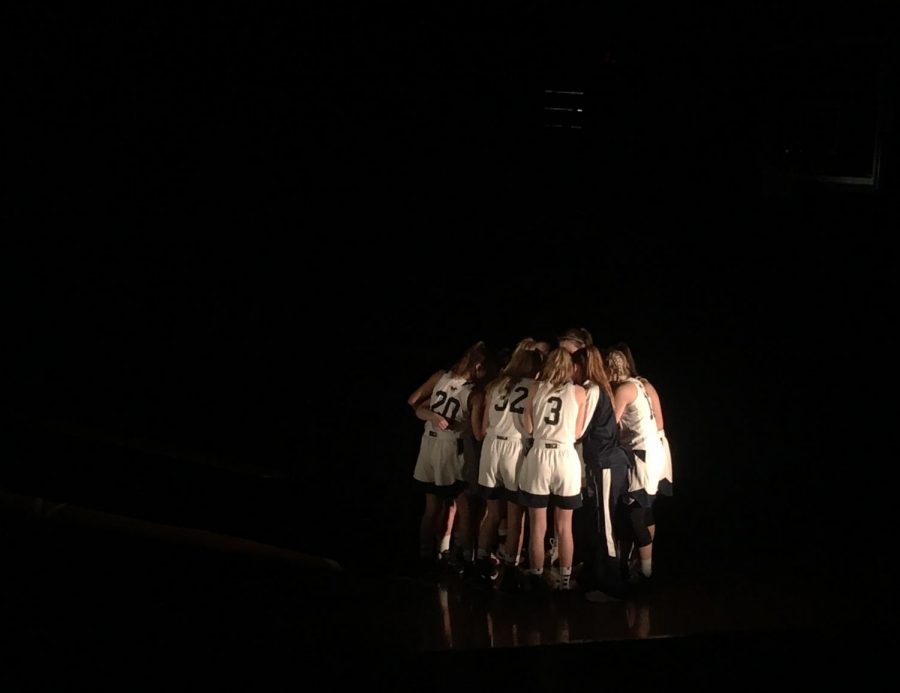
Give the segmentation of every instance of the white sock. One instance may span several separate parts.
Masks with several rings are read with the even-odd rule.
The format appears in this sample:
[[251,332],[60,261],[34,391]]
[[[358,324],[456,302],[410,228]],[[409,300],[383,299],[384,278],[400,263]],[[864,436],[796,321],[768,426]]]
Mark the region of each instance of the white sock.
[[451,536],[447,535],[442,537],[440,545],[440,553],[443,553],[445,551],[449,551],[450,546]]
[[514,566],[518,564],[518,556],[510,556],[502,545],[498,550],[497,555],[500,560],[506,565]]
[[640,559],[641,567],[641,571],[643,575],[647,578],[651,577],[652,571],[652,559]]
[[566,590],[570,589],[571,583],[572,567],[560,567],[560,588]]

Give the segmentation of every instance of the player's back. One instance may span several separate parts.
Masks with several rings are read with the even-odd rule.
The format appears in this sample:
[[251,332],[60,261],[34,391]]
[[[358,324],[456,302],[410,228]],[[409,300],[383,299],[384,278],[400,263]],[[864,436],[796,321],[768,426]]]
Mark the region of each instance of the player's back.
[[[474,385],[464,377],[455,375],[449,371],[441,376],[433,389],[429,406],[434,411],[444,417],[450,425],[449,431],[457,435],[462,428],[461,424],[467,420],[469,415],[469,398]],[[441,433],[445,433],[434,428],[430,421],[425,424],[426,430]]]
[[576,433],[578,414],[578,400],[575,393],[575,386],[571,383],[567,383],[561,386],[555,386],[550,383],[540,382],[538,386],[534,397],[533,408],[534,429],[533,436],[536,441],[542,441],[574,444],[576,437]]
[[488,424],[489,432],[501,438],[516,438],[527,437],[522,417],[529,387],[534,381],[529,378],[522,378],[510,388],[504,387],[495,387],[491,391],[488,414]]

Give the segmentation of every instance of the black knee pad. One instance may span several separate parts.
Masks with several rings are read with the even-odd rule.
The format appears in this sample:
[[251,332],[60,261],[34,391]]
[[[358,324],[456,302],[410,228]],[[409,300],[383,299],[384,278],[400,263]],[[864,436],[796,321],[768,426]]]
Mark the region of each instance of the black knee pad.
[[648,527],[648,513],[651,513],[650,509],[641,507],[635,504],[630,509],[629,517],[635,544],[639,547],[643,547],[652,543],[652,541]]

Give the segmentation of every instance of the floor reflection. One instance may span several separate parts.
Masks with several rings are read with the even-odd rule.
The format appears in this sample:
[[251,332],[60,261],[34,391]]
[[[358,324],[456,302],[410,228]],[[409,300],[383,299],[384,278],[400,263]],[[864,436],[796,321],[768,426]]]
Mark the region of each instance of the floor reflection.
[[639,639],[645,639],[649,637],[651,632],[650,613],[649,603],[627,602],[625,606],[626,620],[627,628],[632,637]]
[[651,602],[647,600],[632,600],[603,603],[588,602],[581,593],[551,594],[540,600],[520,595],[508,595],[495,590],[486,591],[470,588],[454,580],[447,580],[427,587],[433,607],[421,611],[433,620],[421,624],[420,632],[424,635],[421,645],[426,649],[500,648],[574,643],[587,641],[625,639],[645,639],[653,636],[651,621]]
[[[389,606],[398,637],[405,641],[403,623],[415,622],[418,637],[412,645],[417,650],[464,650],[480,648],[510,648],[604,641],[654,640],[681,636],[809,628],[832,628],[841,623],[858,629],[868,613],[875,626],[896,621],[897,600],[871,605],[881,591],[851,592],[822,570],[798,580],[797,573],[763,565],[755,569],[707,564],[683,565],[680,572],[670,572],[624,601],[589,601],[582,592],[552,592],[539,598],[525,594],[508,594],[496,588],[479,588],[456,576],[442,577],[436,582],[408,579]],[[374,604],[384,599],[373,595]]]

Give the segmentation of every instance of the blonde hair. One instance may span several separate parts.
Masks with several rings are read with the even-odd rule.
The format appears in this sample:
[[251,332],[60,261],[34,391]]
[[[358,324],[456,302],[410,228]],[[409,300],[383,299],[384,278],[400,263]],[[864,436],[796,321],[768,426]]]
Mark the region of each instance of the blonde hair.
[[565,341],[570,341],[576,344],[578,348],[582,348],[593,345],[593,341],[591,333],[586,328],[570,328],[558,337],[558,342]]
[[525,337],[519,341],[515,348],[513,352],[521,350],[532,350],[536,348],[538,343],[536,340],[530,337]]
[[613,349],[607,354],[607,368],[609,375],[609,380],[614,383],[625,381],[633,375],[626,356],[622,351]]
[[534,348],[535,340],[529,338],[525,338],[518,343],[508,362],[501,371],[498,377],[493,380],[487,387],[487,392],[497,388],[502,388],[505,394],[509,394],[513,387],[524,377],[534,377],[540,369],[544,356]]
[[553,385],[554,389],[558,389],[572,380],[574,368],[571,356],[567,350],[558,347],[550,352],[547,356],[540,373],[540,379]]

